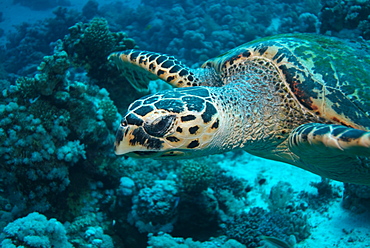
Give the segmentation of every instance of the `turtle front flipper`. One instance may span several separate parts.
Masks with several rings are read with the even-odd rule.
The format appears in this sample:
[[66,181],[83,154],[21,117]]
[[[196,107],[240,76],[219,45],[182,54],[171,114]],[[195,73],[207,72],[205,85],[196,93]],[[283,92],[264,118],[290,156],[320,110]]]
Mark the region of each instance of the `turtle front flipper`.
[[306,123],[293,130],[289,137],[289,150],[299,157],[295,163],[296,165],[320,175],[326,177],[340,181],[361,184],[370,185],[370,132],[356,129],[339,125],[314,123]]
[[175,57],[153,52],[134,50],[124,50],[126,51],[112,53],[107,59],[111,60],[116,63],[119,69],[123,71],[132,85],[139,90],[147,87],[150,80],[162,79],[174,87],[213,86],[215,86],[215,81],[219,80],[214,68],[208,68],[192,69],[184,65],[178,60]]

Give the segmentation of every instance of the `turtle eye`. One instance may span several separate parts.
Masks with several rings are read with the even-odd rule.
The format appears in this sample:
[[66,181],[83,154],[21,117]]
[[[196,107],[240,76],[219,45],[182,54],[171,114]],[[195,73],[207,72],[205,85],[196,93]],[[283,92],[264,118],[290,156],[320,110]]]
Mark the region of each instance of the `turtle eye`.
[[150,135],[157,137],[163,137],[170,129],[174,124],[174,119],[175,121],[176,117],[175,115],[169,115],[165,116],[162,116],[157,118],[152,121],[148,122],[145,122],[144,126],[143,126],[146,132]]

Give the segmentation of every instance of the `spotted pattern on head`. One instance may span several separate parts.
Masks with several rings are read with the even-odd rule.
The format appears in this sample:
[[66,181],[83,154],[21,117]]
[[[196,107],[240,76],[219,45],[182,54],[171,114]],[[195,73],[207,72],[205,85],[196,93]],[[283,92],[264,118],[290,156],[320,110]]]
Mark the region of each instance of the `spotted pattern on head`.
[[145,157],[156,157],[179,156],[184,154],[189,150],[200,150],[208,145],[217,130],[218,130],[220,121],[218,113],[211,96],[206,88],[198,87],[182,88],[162,92],[144,97],[136,101],[129,106],[128,112],[122,121],[116,136],[116,140],[115,145],[117,154],[123,154],[128,153],[132,156]]

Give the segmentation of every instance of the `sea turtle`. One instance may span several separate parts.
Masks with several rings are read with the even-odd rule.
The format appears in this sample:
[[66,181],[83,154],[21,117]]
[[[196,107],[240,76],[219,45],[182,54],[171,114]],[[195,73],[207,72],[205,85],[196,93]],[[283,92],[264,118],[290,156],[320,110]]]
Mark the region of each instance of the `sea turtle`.
[[131,82],[139,88],[143,80],[159,78],[177,88],[146,96],[132,103],[122,121],[116,135],[115,153],[137,157],[170,158],[190,158],[240,149],[254,155],[291,164],[325,177],[345,182],[370,185],[370,50],[366,42],[352,42],[324,36],[307,34],[287,34],[259,39],[242,45],[204,63],[201,68],[193,69],[187,67],[173,57],[158,53],[134,50],[112,53],[109,58],[130,75]]

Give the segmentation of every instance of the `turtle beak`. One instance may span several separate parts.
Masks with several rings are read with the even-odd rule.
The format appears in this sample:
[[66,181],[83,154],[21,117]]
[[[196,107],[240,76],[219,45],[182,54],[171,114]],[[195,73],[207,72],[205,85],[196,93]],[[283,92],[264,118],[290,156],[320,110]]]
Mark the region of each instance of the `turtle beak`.
[[[125,140],[125,136],[126,136],[129,130],[129,126],[128,125],[124,126],[121,124],[116,133],[116,137],[114,145],[115,147],[115,152],[117,155],[121,155],[130,152],[130,151],[127,141]],[[126,142],[127,144],[125,144]]]
[[118,129],[116,134],[116,138],[114,146],[115,146],[115,151],[116,155],[125,155],[130,157],[139,158],[151,158],[158,159],[165,158],[170,159],[176,156],[182,156],[185,154],[180,151],[168,151],[170,152],[148,149],[144,144],[144,146],[132,143],[132,138],[135,138],[135,134],[133,134],[135,130],[135,126],[130,128],[130,125],[126,126],[121,125]]
[[122,122],[118,129],[116,135],[115,144],[115,151],[116,155],[121,155],[125,154],[129,156],[133,154],[139,155],[139,157],[142,157],[141,154],[143,155],[148,153],[149,154],[157,153],[161,149],[164,142],[157,138],[151,136],[147,134],[144,130],[142,126],[133,125],[129,124],[125,121]]
[[141,150],[140,147],[141,146],[130,144],[130,140],[132,136],[132,133],[134,128],[130,128],[130,124],[125,126],[121,124],[116,133],[116,137],[114,145],[115,147],[115,154],[117,155],[121,155],[125,154],[128,155],[128,153],[136,152],[139,150]]
[[118,155],[123,155],[123,154],[130,157],[139,158],[148,158],[157,157],[159,153],[160,152],[152,151],[148,151],[147,148],[135,145],[130,144],[130,137],[132,137],[133,130],[130,130],[130,126],[123,126],[121,125],[118,129],[116,135],[116,139],[114,144],[115,148],[115,154]]

